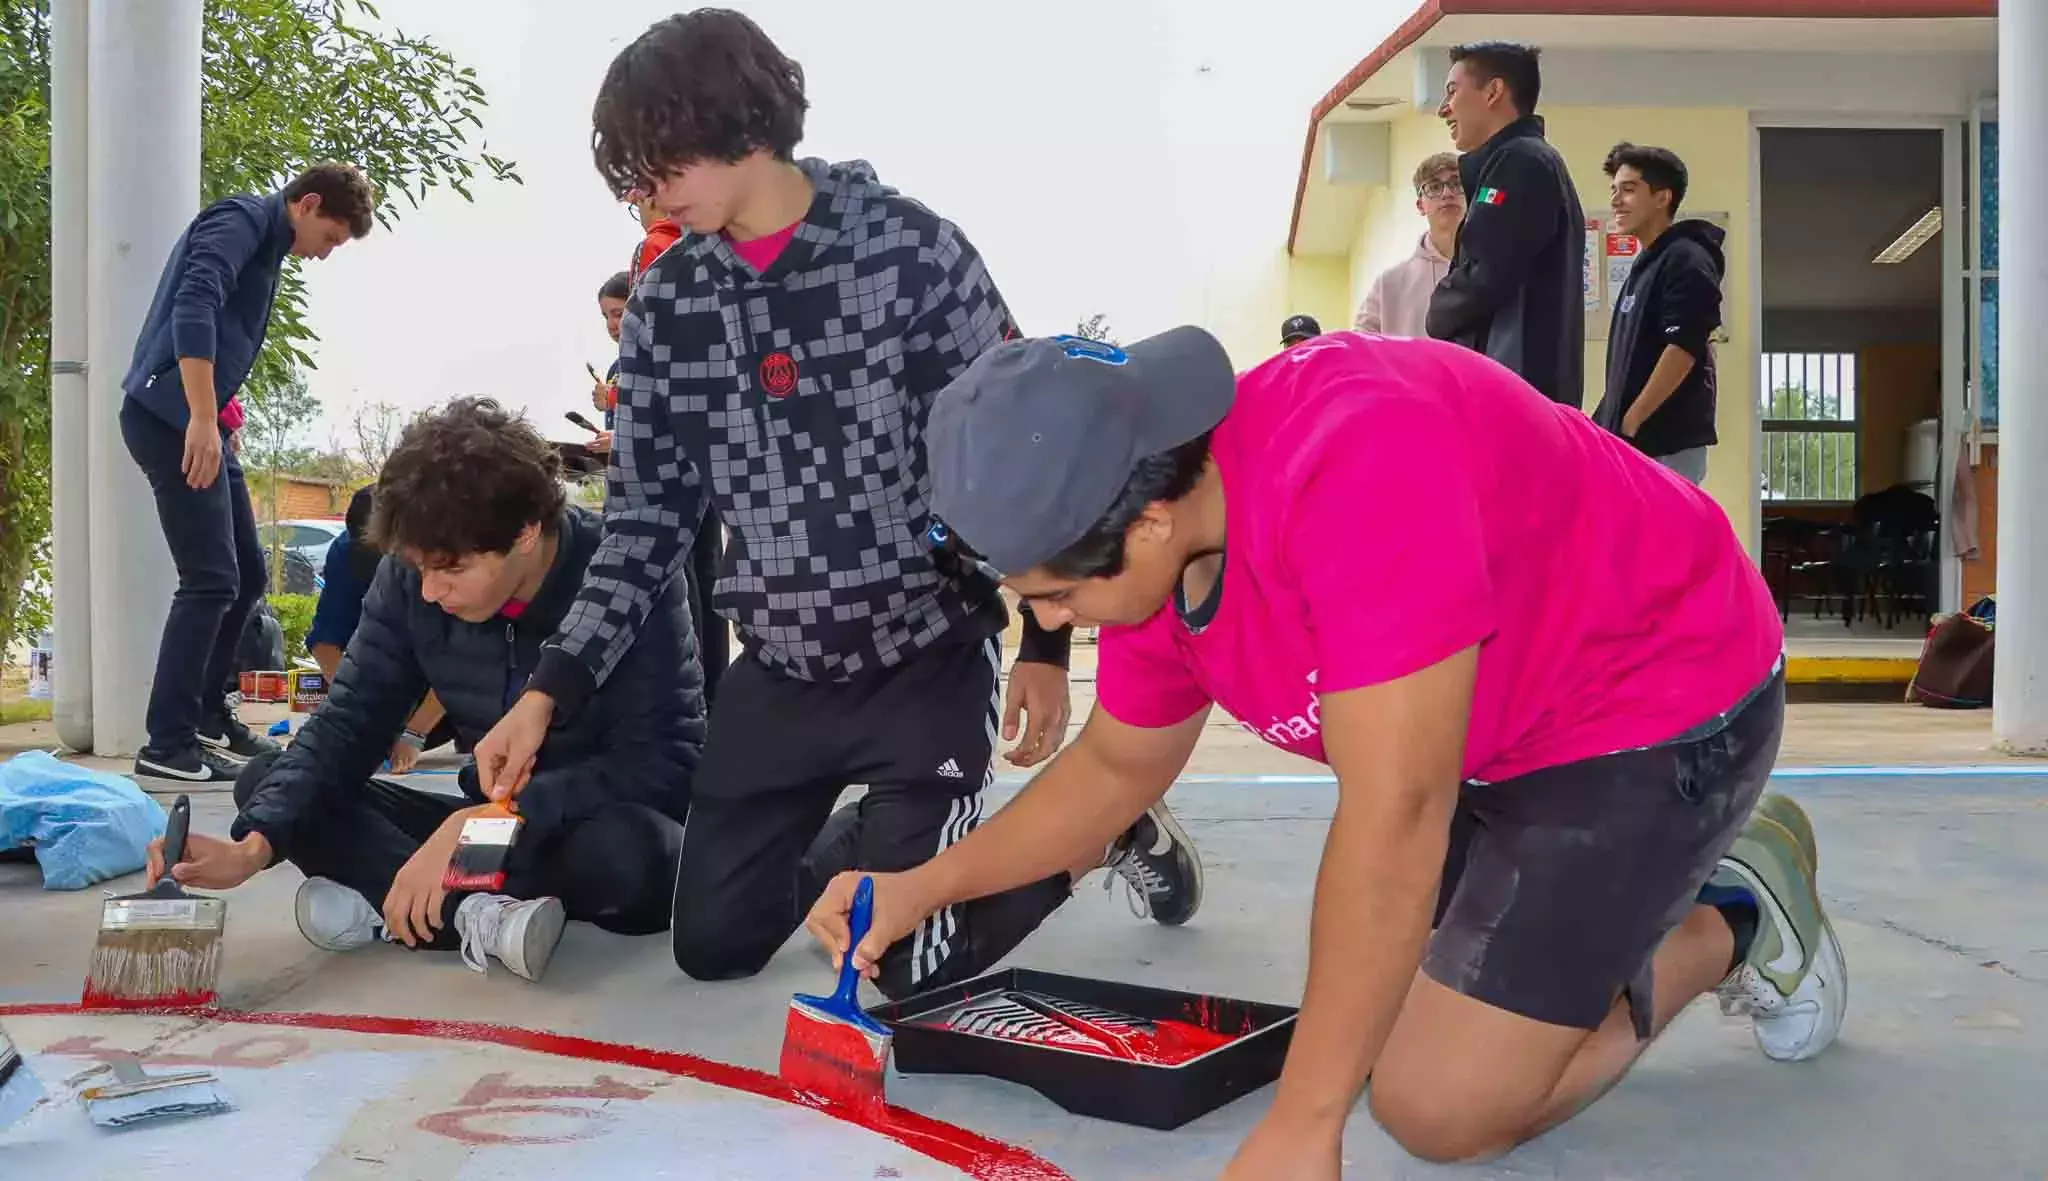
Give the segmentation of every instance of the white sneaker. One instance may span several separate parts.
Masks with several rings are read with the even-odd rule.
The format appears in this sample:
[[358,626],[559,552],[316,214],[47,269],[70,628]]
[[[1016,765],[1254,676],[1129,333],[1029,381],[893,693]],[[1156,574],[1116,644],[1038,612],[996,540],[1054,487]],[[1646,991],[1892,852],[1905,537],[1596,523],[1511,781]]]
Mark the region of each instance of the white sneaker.
[[1842,950],[1818,894],[1816,878],[1817,853],[1810,823],[1794,801],[1782,796],[1763,800],[1713,875],[1714,884],[1748,892],[1758,907],[1758,928],[1745,960],[1716,991],[1724,1015],[1752,1017],[1758,1047],[1773,1061],[1803,1061],[1817,1056],[1838,1038],[1849,1001],[1847,971]]
[[295,915],[298,928],[306,940],[322,950],[338,952],[352,951],[389,937],[380,912],[355,890],[323,877],[311,877],[302,882],[295,896]]
[[541,977],[563,932],[567,918],[560,900],[550,897],[523,901],[495,894],[471,894],[459,904],[454,921],[462,939],[461,954],[466,964],[478,972],[487,972],[486,956],[494,956],[519,977],[535,982]]
[[1847,976],[1845,959],[1831,924],[1824,924],[1808,973],[1790,996],[1782,996],[1755,968],[1745,965],[1721,988],[1720,999],[1724,1014],[1751,1016],[1755,1041],[1768,1058],[1781,1062],[1805,1061],[1817,1056],[1837,1039],[1847,1009]]

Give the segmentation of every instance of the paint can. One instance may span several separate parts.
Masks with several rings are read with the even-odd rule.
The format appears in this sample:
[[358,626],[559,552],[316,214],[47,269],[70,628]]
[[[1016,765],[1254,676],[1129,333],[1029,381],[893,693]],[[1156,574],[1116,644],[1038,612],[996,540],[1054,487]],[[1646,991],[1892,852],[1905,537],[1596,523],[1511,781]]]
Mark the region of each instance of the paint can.
[[327,683],[324,674],[316,669],[294,669],[288,675],[287,693],[292,713],[310,713],[327,698]]

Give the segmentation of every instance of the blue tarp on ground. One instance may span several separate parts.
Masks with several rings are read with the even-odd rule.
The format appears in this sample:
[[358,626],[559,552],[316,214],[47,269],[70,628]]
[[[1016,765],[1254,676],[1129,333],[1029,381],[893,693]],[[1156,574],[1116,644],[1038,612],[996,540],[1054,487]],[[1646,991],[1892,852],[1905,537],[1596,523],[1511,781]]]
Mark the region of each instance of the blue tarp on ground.
[[163,834],[167,818],[165,810],[126,778],[61,761],[46,752],[26,752],[0,765],[0,851],[32,845],[48,890],[76,890],[139,870],[146,864],[147,843]]

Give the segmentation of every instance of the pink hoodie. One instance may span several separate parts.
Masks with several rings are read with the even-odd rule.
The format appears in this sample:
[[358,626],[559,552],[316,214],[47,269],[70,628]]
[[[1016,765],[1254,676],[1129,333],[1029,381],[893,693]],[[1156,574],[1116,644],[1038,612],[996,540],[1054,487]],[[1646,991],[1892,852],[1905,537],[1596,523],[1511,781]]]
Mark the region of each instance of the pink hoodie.
[[1429,234],[1424,232],[1414,255],[1376,277],[1353,323],[1358,331],[1389,336],[1419,338],[1426,336],[1425,324],[1432,292],[1449,271],[1450,260],[1433,247]]

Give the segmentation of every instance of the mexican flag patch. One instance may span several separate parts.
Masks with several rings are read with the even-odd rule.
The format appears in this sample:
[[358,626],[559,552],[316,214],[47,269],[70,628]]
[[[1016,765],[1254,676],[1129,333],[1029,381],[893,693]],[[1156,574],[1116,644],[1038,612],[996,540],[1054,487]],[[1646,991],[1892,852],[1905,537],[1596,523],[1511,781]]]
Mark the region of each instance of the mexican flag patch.
[[1506,194],[1497,188],[1488,186],[1480,189],[1475,198],[1477,203],[1486,205],[1499,206],[1504,205],[1506,200]]

